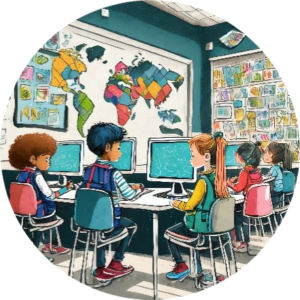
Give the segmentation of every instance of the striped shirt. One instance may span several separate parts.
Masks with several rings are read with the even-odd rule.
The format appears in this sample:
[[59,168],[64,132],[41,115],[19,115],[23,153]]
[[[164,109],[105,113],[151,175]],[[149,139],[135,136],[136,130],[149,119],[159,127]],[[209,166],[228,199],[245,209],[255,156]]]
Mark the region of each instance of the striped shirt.
[[[120,200],[132,200],[135,196],[141,192],[141,190],[140,189],[136,190],[132,189],[128,183],[126,181],[120,171],[116,170],[113,175],[113,179],[116,187],[116,191],[112,191],[112,195],[113,201],[114,206],[118,206]],[[110,169],[114,167],[110,164],[110,161],[105,160],[101,160],[99,157],[96,161],[97,164],[106,165],[108,165]]]

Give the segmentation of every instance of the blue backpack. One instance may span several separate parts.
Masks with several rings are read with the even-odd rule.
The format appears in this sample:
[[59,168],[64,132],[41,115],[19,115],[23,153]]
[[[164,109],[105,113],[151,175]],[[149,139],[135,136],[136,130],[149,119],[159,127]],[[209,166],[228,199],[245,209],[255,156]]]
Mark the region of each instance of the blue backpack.
[[295,182],[295,176],[292,172],[285,170],[283,172],[283,193],[290,193],[294,192]]

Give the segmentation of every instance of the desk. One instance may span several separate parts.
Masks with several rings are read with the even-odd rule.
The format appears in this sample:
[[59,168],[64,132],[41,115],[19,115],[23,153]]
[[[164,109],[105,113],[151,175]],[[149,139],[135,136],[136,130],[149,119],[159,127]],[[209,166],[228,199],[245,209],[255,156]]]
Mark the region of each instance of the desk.
[[[170,199],[160,198],[152,196],[157,193],[168,191],[171,189],[167,188],[157,188],[152,192],[144,195],[134,201],[120,201],[120,207],[134,209],[147,210],[152,212],[153,224],[153,262],[152,266],[153,272],[153,285],[154,299],[157,300],[158,288],[158,226],[158,212],[163,211],[174,209],[173,208],[170,203]],[[55,199],[56,202],[74,203],[75,201],[76,190],[72,190]],[[230,195],[236,200],[236,204],[240,203],[244,201],[244,195]]]

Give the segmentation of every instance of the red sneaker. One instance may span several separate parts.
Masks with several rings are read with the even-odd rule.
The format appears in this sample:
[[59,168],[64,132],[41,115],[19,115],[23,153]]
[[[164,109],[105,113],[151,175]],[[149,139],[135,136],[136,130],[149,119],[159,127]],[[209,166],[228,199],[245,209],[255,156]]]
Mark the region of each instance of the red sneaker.
[[248,247],[246,243],[244,242],[243,242],[237,247],[236,248],[236,252],[243,253],[247,252]]
[[129,274],[129,273],[133,272],[134,268],[132,266],[128,266],[124,265],[124,267],[121,262],[112,260],[108,267],[104,269],[103,273],[106,274],[114,275],[114,278],[118,278]]
[[[70,249],[60,246],[56,246],[52,245],[52,254],[64,254],[69,252],[70,250]],[[50,253],[50,242],[49,244],[48,242],[42,250],[43,253]]]
[[115,277],[114,275],[110,274],[106,274],[104,273],[105,267],[99,267],[93,271],[93,276],[99,281],[103,283],[113,280]]

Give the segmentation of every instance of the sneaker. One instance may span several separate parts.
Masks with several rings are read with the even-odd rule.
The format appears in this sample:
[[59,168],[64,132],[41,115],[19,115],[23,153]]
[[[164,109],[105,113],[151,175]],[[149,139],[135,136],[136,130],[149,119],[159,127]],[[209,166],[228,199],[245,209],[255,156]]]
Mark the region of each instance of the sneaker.
[[[200,289],[214,285],[213,284],[213,275],[210,273],[202,273],[202,274],[197,276],[196,279],[196,284],[195,282],[196,288]],[[217,275],[216,282],[217,280],[217,284],[218,283],[222,281],[226,279],[222,276],[221,275]]]
[[54,246],[53,244],[52,249],[52,251],[50,251],[50,243],[47,243],[43,249],[42,250],[43,253],[61,254],[69,253],[70,249],[60,246]]
[[53,262],[55,260],[51,257],[46,256],[45,255],[46,259],[48,259],[49,262]]
[[238,246],[236,248],[236,252],[240,253],[244,253],[247,252],[248,248],[247,244],[244,242],[243,242]]
[[108,267],[103,270],[104,275],[105,274],[114,275],[114,278],[118,278],[129,274],[134,271],[134,268],[131,266],[121,265],[123,264],[119,261],[116,261],[112,260],[108,266]]
[[111,281],[115,278],[117,278],[112,274],[108,274],[104,273],[105,267],[99,267],[93,271],[93,275],[95,278],[97,280],[103,283]]
[[190,271],[186,263],[182,262],[180,263],[176,263],[176,264],[171,272],[168,272],[166,275],[167,278],[171,280],[177,280],[182,281],[188,276]]

